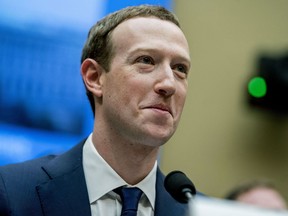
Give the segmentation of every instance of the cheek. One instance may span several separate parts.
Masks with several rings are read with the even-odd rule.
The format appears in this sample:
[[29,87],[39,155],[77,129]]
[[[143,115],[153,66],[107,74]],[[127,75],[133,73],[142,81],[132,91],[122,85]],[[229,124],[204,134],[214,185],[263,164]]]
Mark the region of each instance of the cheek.
[[148,84],[152,82],[144,76],[141,76],[141,74],[137,74],[135,75],[123,77],[122,82],[126,86],[123,86],[123,87],[127,94],[129,94],[132,96],[136,94],[145,94],[149,88],[151,89]]
[[136,100],[142,94],[144,94],[143,86],[141,86],[141,83],[134,80],[128,79],[122,78],[124,79],[114,79],[118,81],[116,82],[114,82],[109,91],[110,91],[110,95],[111,99],[118,103],[120,106],[121,102],[124,106],[126,106]]
[[186,100],[187,92],[187,86],[182,86],[178,88],[177,101],[179,104],[180,105],[182,105],[183,106]]
[[129,83],[129,82],[124,85],[126,86],[121,89],[121,95],[124,105],[125,106],[129,106],[127,105],[132,104],[137,105],[142,98],[143,100],[143,98],[147,92],[145,90],[140,84],[141,83],[137,84],[137,82],[133,83]]

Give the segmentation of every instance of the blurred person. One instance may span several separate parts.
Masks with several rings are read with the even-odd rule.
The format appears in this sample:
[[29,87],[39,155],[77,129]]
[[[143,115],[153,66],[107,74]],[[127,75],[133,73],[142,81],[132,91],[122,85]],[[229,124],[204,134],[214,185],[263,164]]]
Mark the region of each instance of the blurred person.
[[284,198],[271,181],[265,180],[253,180],[255,181],[246,182],[234,188],[227,194],[225,198],[229,200],[232,200],[247,204],[254,205],[259,207],[272,209],[279,210],[286,210],[287,208],[287,204]]
[[89,137],[64,154],[60,155],[52,155],[20,163],[0,167],[0,216],[12,215],[17,216],[38,216],[42,215],[51,216],[79,215],[84,216],[119,216],[124,206],[125,193],[130,189],[137,192],[139,201],[133,215],[162,216],[184,215],[188,205],[178,203],[166,192],[163,182],[165,177],[160,170],[157,164],[157,155],[160,147],[172,137],[178,125],[187,94],[188,82],[187,78],[191,63],[188,44],[175,15],[162,7],[158,6],[141,5],[126,8],[113,13],[105,17],[94,25],[90,30],[82,52],[81,63],[81,74],[94,115],[94,125],[93,130]]

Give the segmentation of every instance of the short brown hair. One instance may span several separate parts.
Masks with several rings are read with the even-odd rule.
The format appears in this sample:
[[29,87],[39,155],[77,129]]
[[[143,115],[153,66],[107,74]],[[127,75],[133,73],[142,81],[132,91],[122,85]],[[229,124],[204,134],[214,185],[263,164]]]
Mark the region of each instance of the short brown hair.
[[237,200],[241,195],[246,193],[256,188],[268,188],[277,191],[277,190],[273,182],[266,179],[259,179],[255,180],[249,181],[241,184],[232,189],[225,197],[226,199],[231,200]]
[[[81,64],[85,59],[89,58],[93,59],[104,68],[107,73],[110,68],[110,64],[114,54],[113,49],[113,45],[111,41],[111,33],[118,25],[126,20],[137,17],[155,17],[159,19],[169,21],[180,27],[178,19],[173,13],[161,6],[145,5],[141,5],[137,6],[130,6],[110,14],[106,16],[95,24],[90,30],[88,34],[88,37],[82,51]],[[95,115],[95,107],[93,94],[86,89],[86,92],[93,112]]]

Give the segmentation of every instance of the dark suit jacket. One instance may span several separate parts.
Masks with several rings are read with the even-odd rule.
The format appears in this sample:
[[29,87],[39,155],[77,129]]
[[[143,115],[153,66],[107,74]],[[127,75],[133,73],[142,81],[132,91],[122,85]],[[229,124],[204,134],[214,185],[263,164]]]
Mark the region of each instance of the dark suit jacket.
[[[84,174],[82,163],[82,152],[84,141],[67,152],[58,156],[48,156],[22,163],[0,167],[0,216],[6,216],[10,215],[17,216],[89,216],[91,215],[88,194]],[[163,184],[164,176],[158,168],[157,172],[155,216],[180,216],[185,215],[187,205],[179,203],[172,198],[166,191]]]

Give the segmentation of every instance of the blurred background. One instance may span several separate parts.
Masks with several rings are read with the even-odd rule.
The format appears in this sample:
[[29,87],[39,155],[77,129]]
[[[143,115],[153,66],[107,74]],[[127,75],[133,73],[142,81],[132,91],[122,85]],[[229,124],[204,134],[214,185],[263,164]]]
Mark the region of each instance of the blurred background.
[[288,16],[288,1],[284,0],[273,1],[269,0],[229,0],[135,1],[90,0],[76,1],[45,1],[27,0],[19,2],[14,0],[0,0],[0,165],[20,161],[52,153],[60,153],[68,149],[87,136],[92,129],[93,116],[88,103],[80,75],[80,55],[89,28],[99,19],[108,13],[129,5],[135,5],[144,3],[159,4],[173,10],[179,18],[184,32],[189,42],[192,60],[192,68],[189,77],[189,90],[186,104],[180,125],[174,137],[163,148],[159,159],[160,165],[165,173],[175,170],[181,170],[187,174],[201,192],[212,196],[221,197],[232,187],[244,181],[256,178],[266,178],[271,179],[288,200],[288,85],[288,30],[287,26]]
[[93,118],[80,73],[80,62],[81,52],[89,30],[91,26],[104,16],[109,13],[132,4],[151,3],[160,4],[172,10],[171,1],[125,1],[87,0],[82,1],[72,0],[64,0],[60,2],[55,0],[45,0],[40,2],[36,0],[25,0],[20,2],[15,0],[0,0],[0,165],[21,161],[52,153],[60,153],[70,148],[88,135],[92,131]]
[[[221,196],[236,184],[256,178],[271,178],[288,199],[288,121],[285,110],[264,107],[251,105],[247,90],[250,79],[260,73],[259,69],[263,66],[262,56],[268,56],[270,60],[277,59],[279,66],[271,66],[271,73],[279,76],[286,86],[281,93],[280,106],[287,107],[288,100],[287,81],[288,72],[287,68],[288,32],[287,24],[288,18],[288,1],[284,0],[273,1],[269,0],[195,0],[191,0],[175,1],[174,10],[179,17],[183,30],[189,41],[192,59],[192,67],[189,79],[189,90],[188,97],[180,125],[174,137],[163,150],[161,165],[166,173],[174,169],[179,169],[185,172],[192,179],[199,190],[210,195]],[[274,92],[269,88],[267,92]]]

